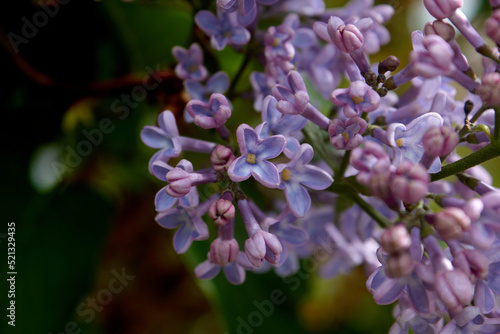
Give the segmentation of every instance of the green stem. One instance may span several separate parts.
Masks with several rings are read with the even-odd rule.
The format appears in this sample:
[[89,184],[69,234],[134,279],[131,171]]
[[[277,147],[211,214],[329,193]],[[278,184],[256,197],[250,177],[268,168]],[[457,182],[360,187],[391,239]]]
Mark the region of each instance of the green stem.
[[355,189],[346,183],[342,181],[335,181],[327,190],[331,191],[340,195],[346,196],[350,199],[355,203],[373,219],[377,222],[380,226],[385,228],[394,225],[370,204],[363,199],[363,198],[359,196]]
[[240,79],[244,72],[251,58],[251,56],[254,53],[249,51],[245,53],[245,56],[243,61],[239,69],[231,83],[231,84],[228,90],[227,96],[230,98],[233,96],[236,85]]
[[495,121],[494,128],[494,132],[492,140],[497,143],[500,141],[500,106],[498,106],[494,109],[495,111],[495,118],[494,123]]
[[485,105],[483,105],[470,120],[470,123],[472,123],[476,122],[479,117],[487,110],[490,108],[489,106]]
[[344,155],[339,169],[337,174],[334,176],[337,178],[342,178],[350,162],[351,150],[347,150]]
[[500,156],[500,140],[495,140],[489,144],[484,147],[461,159],[452,163],[442,167],[441,171],[433,174],[431,174],[431,182],[439,180],[449,176],[457,174],[491,159]]

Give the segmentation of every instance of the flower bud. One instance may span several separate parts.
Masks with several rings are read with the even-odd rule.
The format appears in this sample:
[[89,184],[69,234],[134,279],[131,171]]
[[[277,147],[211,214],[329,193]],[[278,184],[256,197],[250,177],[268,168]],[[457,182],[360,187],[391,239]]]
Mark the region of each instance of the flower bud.
[[467,275],[463,271],[456,269],[442,272],[436,276],[435,287],[435,291],[438,297],[443,303],[448,310],[452,313],[457,313],[461,311],[463,306],[471,302],[473,295],[473,287]]
[[438,19],[443,19],[447,18],[453,14],[457,9],[462,7],[464,1],[460,0],[424,0],[424,5],[425,7],[431,15]]
[[235,208],[231,201],[227,200],[221,198],[215,202],[211,204],[208,210],[208,215],[210,219],[212,219],[217,226],[223,226],[230,222],[234,218],[235,214]]
[[211,161],[213,169],[219,172],[223,171],[227,171],[227,170],[231,164],[235,159],[235,157],[231,149],[225,146],[221,145],[217,145],[214,149],[211,154]]
[[391,186],[393,193],[404,202],[409,203],[415,203],[421,200],[427,192],[428,186],[430,179],[429,175],[425,169],[419,163],[415,164],[408,161],[402,161],[398,166],[392,179]]
[[279,263],[280,259],[280,255],[282,252],[282,246],[279,240],[274,234],[260,230],[254,233],[252,237],[251,237],[245,241],[245,252],[247,255],[248,259],[255,267],[259,267],[262,265],[264,258],[270,263],[275,264]]
[[480,251],[476,249],[465,249],[457,253],[453,260],[453,265],[458,268],[462,269],[466,273],[471,274],[480,279],[487,280],[489,271],[489,261],[485,254]]
[[338,48],[345,52],[349,54],[359,49],[363,46],[364,40],[363,34],[359,30],[355,25],[351,24],[345,25],[340,25],[335,32],[333,36],[333,41]]
[[176,167],[167,173],[166,179],[169,184],[166,188],[167,194],[173,197],[182,197],[188,194],[190,190],[192,185],[192,181],[190,177],[190,173],[181,168]]
[[496,72],[492,72],[494,73],[489,73],[484,75],[482,79],[482,83],[478,86],[478,94],[483,102],[487,103],[490,106],[494,107],[500,105],[500,73]]
[[422,139],[422,142],[425,153],[429,156],[434,158],[440,156],[446,156],[453,151],[454,148],[458,145],[459,141],[459,137],[457,133],[450,127],[443,126],[441,127],[432,127],[427,130]]
[[425,26],[424,31],[425,35],[437,35],[441,37],[446,41],[449,42],[455,39],[455,29],[449,24],[441,20],[436,20],[432,22],[428,22]]
[[485,30],[487,35],[498,45],[500,45],[500,9],[498,9],[493,12],[493,14],[486,20],[485,25]]
[[389,278],[398,278],[410,275],[413,271],[415,266],[414,262],[409,252],[404,252],[402,253],[395,253],[388,256],[384,265],[384,269],[386,274]]
[[238,243],[234,238],[229,240],[224,240],[220,238],[216,238],[212,243],[210,249],[210,260],[215,264],[223,266],[229,263],[236,261],[239,253],[239,247]]
[[403,224],[397,224],[383,231],[380,240],[381,246],[386,252],[393,253],[399,253],[405,251],[409,249],[411,245],[411,239],[407,229]]
[[462,209],[455,207],[446,207],[441,211],[437,213],[434,217],[433,222],[434,227],[441,237],[445,239],[455,239],[460,237],[464,231],[468,229],[471,224],[471,220]]

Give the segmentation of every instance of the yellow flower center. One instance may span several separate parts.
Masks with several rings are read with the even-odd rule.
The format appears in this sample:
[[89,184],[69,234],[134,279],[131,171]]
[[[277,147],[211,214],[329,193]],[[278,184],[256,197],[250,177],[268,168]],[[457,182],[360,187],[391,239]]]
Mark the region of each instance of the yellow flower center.
[[364,102],[364,98],[360,96],[355,96],[351,98],[354,103],[357,104]]
[[403,143],[403,138],[400,138],[396,140],[396,143],[398,147],[402,147]]
[[246,158],[246,161],[251,164],[255,164],[256,162],[256,155],[251,153],[249,153]]
[[273,42],[273,46],[276,47],[279,45],[279,39],[276,37],[275,37]]
[[349,134],[347,132],[343,132],[342,135],[345,141],[347,142],[349,138]]
[[291,176],[291,171],[290,173],[289,169],[285,168],[281,173],[281,177],[283,181],[285,181],[289,180]]

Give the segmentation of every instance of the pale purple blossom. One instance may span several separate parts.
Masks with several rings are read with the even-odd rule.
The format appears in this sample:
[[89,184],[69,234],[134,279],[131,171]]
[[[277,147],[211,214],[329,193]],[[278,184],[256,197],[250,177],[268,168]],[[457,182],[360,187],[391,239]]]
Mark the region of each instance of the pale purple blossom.
[[283,150],[287,144],[284,136],[280,135],[274,135],[262,140],[260,140],[256,131],[246,124],[241,124],[237,130],[237,138],[240,149],[241,155],[235,159],[228,169],[228,174],[232,181],[237,182],[241,182],[252,176],[263,185],[270,188],[278,188],[280,180],[276,165],[266,160],[277,157]]
[[178,63],[175,68],[175,72],[178,77],[183,80],[189,80],[202,81],[207,77],[208,73],[207,69],[203,66],[203,53],[201,47],[196,43],[192,43],[188,50],[180,46],[176,46],[171,50]]
[[330,98],[333,103],[342,107],[344,115],[348,118],[359,116],[363,112],[370,112],[376,110],[380,103],[380,95],[363,81],[352,81],[348,88],[337,89],[333,91]]
[[202,10],[197,13],[195,17],[195,22],[211,39],[211,44],[213,48],[220,51],[224,49],[226,45],[241,46],[247,43],[250,39],[250,34],[248,30],[240,26],[237,20],[237,16],[236,12],[230,13],[219,11],[217,18],[211,11]]
[[345,123],[339,119],[333,119],[328,129],[331,144],[338,150],[351,150],[361,145],[363,141],[362,135],[365,131],[367,127],[366,121],[359,117],[354,117],[349,119]]

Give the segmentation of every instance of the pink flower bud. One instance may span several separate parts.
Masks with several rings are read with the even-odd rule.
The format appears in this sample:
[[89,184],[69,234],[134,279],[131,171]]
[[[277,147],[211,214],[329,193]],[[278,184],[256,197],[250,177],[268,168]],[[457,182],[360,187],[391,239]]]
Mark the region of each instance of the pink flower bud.
[[463,306],[471,302],[473,295],[473,287],[468,277],[463,271],[456,269],[442,272],[436,276],[435,287],[435,291],[438,297],[452,314],[455,314],[461,311]]
[[333,37],[333,41],[338,48],[345,52],[349,54],[359,49],[363,46],[364,40],[363,34],[359,30],[355,25],[351,24],[345,25],[340,25],[335,32]]
[[464,1],[460,0],[424,0],[424,5],[428,11],[431,15],[438,19],[443,19],[447,18],[453,14],[457,9],[462,7]]
[[442,127],[432,127],[427,130],[422,139],[422,142],[425,153],[429,156],[434,158],[440,156],[446,156],[453,151],[454,148],[458,145],[459,141],[459,136],[453,129],[449,127],[444,126]]
[[235,159],[235,157],[231,149],[225,146],[221,145],[217,145],[212,152],[211,157],[211,162],[214,170],[219,172],[223,171],[227,171],[227,170],[231,164]]
[[485,25],[485,31],[488,36],[498,45],[500,45],[500,9],[498,9],[493,12],[493,14],[486,20]]
[[403,224],[397,224],[389,228],[384,231],[381,236],[380,241],[382,247],[386,252],[393,253],[399,253],[405,251],[409,249],[411,245],[411,239],[407,229]]
[[245,251],[247,255],[248,259],[255,267],[259,267],[262,265],[264,258],[269,262],[273,264],[279,263],[280,259],[280,255],[282,251],[282,247],[280,242],[277,237],[273,234],[262,230],[258,230],[250,238],[245,241]]
[[422,165],[412,163],[408,161],[402,161],[397,168],[394,176],[392,179],[391,186],[393,193],[404,202],[409,203],[415,203],[421,200],[427,192],[428,186],[430,179],[429,175]]
[[413,271],[415,266],[414,262],[409,252],[405,252],[399,253],[390,254],[386,260],[384,266],[384,270],[386,274],[389,278],[398,278],[410,275]]
[[433,220],[433,224],[436,230],[442,238],[447,239],[455,239],[460,237],[464,231],[468,229],[471,224],[471,220],[462,209],[455,207],[446,207],[435,215]]
[[229,263],[236,261],[239,253],[239,247],[238,243],[234,238],[229,240],[224,240],[220,238],[216,238],[212,243],[210,249],[210,260],[215,264],[223,266]]
[[173,197],[182,197],[188,194],[190,190],[192,185],[192,181],[190,177],[190,173],[181,168],[176,167],[166,174],[166,179],[169,184],[166,188],[167,194]]
[[500,105],[500,73],[496,72],[492,72],[494,73],[489,73],[484,75],[482,79],[482,83],[478,86],[478,94],[482,100],[484,102],[493,107]]
[[473,275],[480,279],[487,280],[489,271],[489,261],[485,254],[480,251],[476,249],[465,249],[457,253],[453,260],[453,265],[458,268],[459,268],[469,275]]
[[212,219],[217,226],[223,226],[230,222],[234,218],[235,214],[235,208],[231,201],[223,199],[220,199],[215,202],[211,204],[208,210],[208,215],[210,219]]

